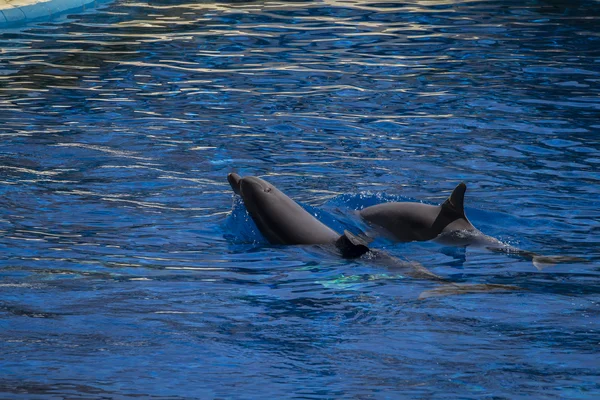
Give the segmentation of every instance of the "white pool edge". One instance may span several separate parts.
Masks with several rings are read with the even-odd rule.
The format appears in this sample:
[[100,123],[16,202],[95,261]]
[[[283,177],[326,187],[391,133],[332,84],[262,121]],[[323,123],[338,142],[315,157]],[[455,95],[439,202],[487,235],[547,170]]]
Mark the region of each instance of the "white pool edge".
[[70,10],[79,9],[84,9],[88,6],[97,2],[97,0],[0,0],[0,29],[11,27],[20,26],[32,21],[43,20],[47,20],[54,16]]

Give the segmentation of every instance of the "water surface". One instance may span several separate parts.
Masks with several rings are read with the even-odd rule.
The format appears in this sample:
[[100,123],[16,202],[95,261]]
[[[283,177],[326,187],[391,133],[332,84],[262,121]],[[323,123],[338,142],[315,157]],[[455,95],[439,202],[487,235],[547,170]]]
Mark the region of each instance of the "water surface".
[[[597,398],[600,394],[599,347],[600,253],[600,4],[595,1],[413,1],[400,4],[369,1],[228,2],[142,1],[118,0],[93,10],[0,33],[0,397],[13,398],[336,398]],[[264,177],[336,229],[364,229],[352,212],[380,201],[405,200],[440,203],[461,180],[467,183],[467,214],[477,228],[511,245],[544,254],[584,257],[588,262],[565,263],[538,272],[528,260],[483,249],[447,247],[434,243],[396,244],[379,238],[373,246],[422,265],[456,282],[512,284],[524,291],[416,299],[440,284],[411,278],[366,259],[346,260],[311,246],[268,246],[233,196],[225,177],[229,171]]]

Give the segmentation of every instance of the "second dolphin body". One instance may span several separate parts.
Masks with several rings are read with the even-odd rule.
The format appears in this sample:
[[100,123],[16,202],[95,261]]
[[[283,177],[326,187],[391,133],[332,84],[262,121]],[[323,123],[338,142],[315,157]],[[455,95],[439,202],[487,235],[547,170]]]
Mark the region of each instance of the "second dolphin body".
[[511,246],[491,236],[486,235],[474,227],[466,216],[464,208],[464,198],[467,187],[464,183],[459,183],[446,201],[437,206],[414,202],[390,202],[371,206],[359,211],[360,216],[368,223],[390,238],[402,242],[434,240],[441,243],[460,246],[473,245],[484,247],[492,251],[501,252],[518,256],[532,261],[535,267],[539,269],[561,262],[576,261],[584,261],[580,258],[564,256],[544,256]]

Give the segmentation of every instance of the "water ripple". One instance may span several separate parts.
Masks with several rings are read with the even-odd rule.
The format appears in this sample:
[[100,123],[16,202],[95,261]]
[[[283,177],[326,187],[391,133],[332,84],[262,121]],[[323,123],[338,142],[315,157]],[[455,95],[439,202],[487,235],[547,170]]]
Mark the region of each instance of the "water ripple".
[[[250,393],[265,393],[275,398],[440,397],[498,397],[595,398],[600,391],[596,364],[600,207],[599,72],[600,9],[595,1],[492,2],[483,0],[386,2],[366,0],[339,1],[195,2],[164,0],[149,3],[117,0],[86,12],[0,32],[0,338],[3,344],[1,391],[4,396],[208,398],[251,397]],[[519,285],[525,291],[417,299],[422,292],[439,288],[439,283],[411,279],[367,260],[344,260],[318,247],[268,245],[237,198],[233,198],[225,176],[230,171],[265,177],[337,230],[365,228],[353,211],[383,201],[442,202],[459,181],[467,182],[467,215],[479,229],[512,245],[542,254],[584,257],[589,262],[561,264],[539,272],[526,260],[481,249],[445,247],[435,243],[396,244],[379,239],[373,245],[458,282]]]

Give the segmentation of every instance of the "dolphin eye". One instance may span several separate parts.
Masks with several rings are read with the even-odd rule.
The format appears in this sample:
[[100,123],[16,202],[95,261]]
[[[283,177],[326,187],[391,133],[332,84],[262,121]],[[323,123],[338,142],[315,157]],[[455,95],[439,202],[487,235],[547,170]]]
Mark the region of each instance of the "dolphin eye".
[[272,191],[272,188],[270,187],[266,187],[264,191],[268,193]]

